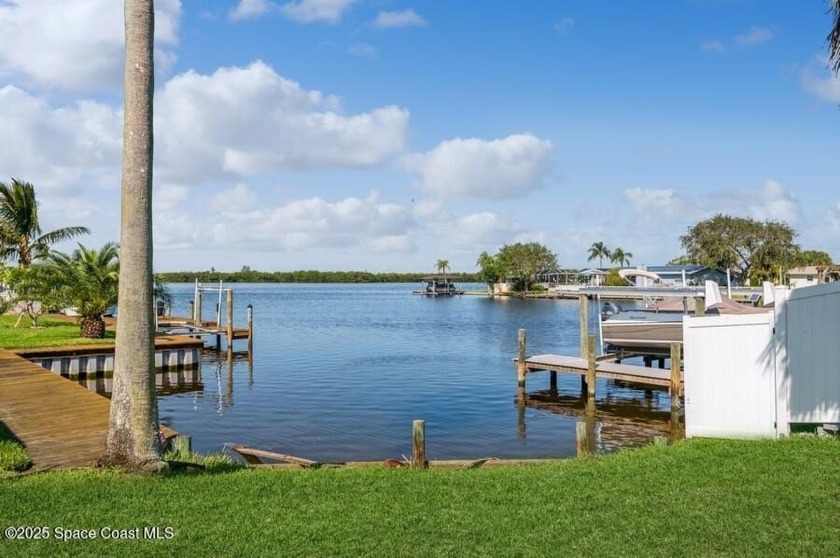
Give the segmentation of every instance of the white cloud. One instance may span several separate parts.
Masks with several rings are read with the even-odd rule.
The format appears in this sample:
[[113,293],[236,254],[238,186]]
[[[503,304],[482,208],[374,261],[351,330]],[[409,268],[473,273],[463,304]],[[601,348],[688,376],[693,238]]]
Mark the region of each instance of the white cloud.
[[686,205],[679,192],[672,188],[655,189],[635,187],[626,189],[621,194],[623,199],[639,214],[648,214],[655,213],[670,217],[676,216],[683,212]]
[[247,211],[255,207],[257,203],[257,197],[255,192],[249,188],[243,183],[237,183],[234,187],[223,191],[213,196],[210,203],[213,208],[224,211],[234,207],[241,211]]
[[446,140],[430,151],[406,158],[406,166],[422,175],[421,187],[437,198],[480,198],[511,199],[523,197],[540,187],[551,166],[552,143],[526,133],[490,141],[475,138]]
[[[634,219],[641,224],[650,224],[649,216],[654,215],[675,222],[690,224],[719,213],[748,217],[759,220],[780,220],[792,225],[797,223],[801,215],[801,206],[795,195],[776,180],[767,180],[762,186],[713,191],[701,196],[691,196],[682,191],[671,188],[660,189],[652,188],[630,188],[623,191],[622,196],[638,217],[646,219]],[[656,222],[662,224],[661,219]]]
[[836,237],[840,235],[840,202],[839,202],[829,209],[827,213],[828,229],[831,235]]
[[229,18],[235,21],[239,21],[252,19],[256,19],[267,13],[271,9],[272,5],[268,0],[240,0],[238,4],[229,10]]
[[[85,92],[120,89],[122,82],[123,65],[124,25],[123,3],[111,0],[5,0],[0,6],[0,74],[20,75],[33,83],[46,88]],[[156,5],[156,62],[159,72],[165,71],[174,59],[174,54],[168,49],[177,43],[181,11],[181,0],[157,0]]]
[[415,223],[409,212],[399,205],[381,202],[376,192],[371,192],[365,199],[351,197],[331,203],[319,197],[297,200],[279,207],[242,211],[234,205],[236,209],[223,212],[224,218],[218,221],[215,229],[216,243],[243,243],[265,249],[300,250],[315,248],[350,248],[401,252],[412,250],[414,246],[409,234]]
[[383,29],[418,26],[426,26],[426,20],[412,9],[408,9],[401,11],[396,11],[380,12],[373,22],[373,26],[379,29]]
[[575,22],[573,18],[565,16],[555,23],[554,28],[557,33],[561,35],[566,35],[574,28]]
[[824,55],[815,58],[811,64],[802,68],[800,72],[800,83],[804,89],[822,101],[834,104],[840,103],[840,78],[837,77],[827,69],[827,59]]
[[301,23],[311,23],[316,22],[337,23],[341,19],[345,12],[349,10],[357,0],[297,0],[283,5],[281,9],[285,16],[294,21]]
[[5,175],[20,177],[32,182],[37,186],[56,190],[69,188],[83,182],[94,185],[118,187],[121,150],[122,112],[108,106],[90,101],[82,101],[72,106],[55,108],[42,98],[31,95],[13,86],[0,87],[0,130],[0,165]]
[[156,135],[156,157],[162,176],[170,180],[197,182],[226,175],[242,176],[287,169],[305,169],[331,167],[361,167],[378,165],[402,151],[406,141],[409,114],[407,110],[390,106],[355,115],[341,115],[337,98],[306,90],[296,83],[283,78],[262,62],[256,62],[245,68],[221,68],[209,76],[190,71],[171,79],[157,95],[156,124],[162,125]]
[[164,211],[170,211],[176,209],[181,203],[187,199],[189,192],[188,188],[180,185],[164,184],[154,184],[153,204],[155,212]]
[[771,41],[775,38],[776,32],[775,28],[771,27],[757,27],[753,26],[747,31],[736,36],[734,40],[736,45],[744,47],[754,46]]

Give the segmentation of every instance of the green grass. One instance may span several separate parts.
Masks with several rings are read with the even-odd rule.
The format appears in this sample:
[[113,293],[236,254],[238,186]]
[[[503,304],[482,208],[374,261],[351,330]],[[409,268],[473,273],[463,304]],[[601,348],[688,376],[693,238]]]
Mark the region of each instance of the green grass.
[[[840,441],[798,436],[784,441],[691,441],[600,457],[547,464],[466,470],[338,469],[268,471],[254,470],[147,478],[107,471],[67,471],[21,477],[0,483],[0,514],[5,526],[43,526],[53,538],[46,541],[0,540],[0,555],[130,555],[403,556],[840,556]],[[175,535],[169,540],[101,540],[100,528],[134,529],[146,526],[170,527]],[[94,529],[96,540],[61,542],[55,540],[56,528]]]
[[0,348],[9,349],[38,348],[47,347],[96,344],[113,342],[114,332],[106,331],[105,339],[93,339],[85,338],[80,335],[80,326],[74,323],[60,320],[46,318],[38,319],[38,328],[32,328],[29,318],[25,316],[18,328],[13,327],[17,319],[17,315],[0,315]]
[[0,425],[0,477],[9,472],[17,472],[25,470],[31,463],[25,450],[14,438],[2,422]]

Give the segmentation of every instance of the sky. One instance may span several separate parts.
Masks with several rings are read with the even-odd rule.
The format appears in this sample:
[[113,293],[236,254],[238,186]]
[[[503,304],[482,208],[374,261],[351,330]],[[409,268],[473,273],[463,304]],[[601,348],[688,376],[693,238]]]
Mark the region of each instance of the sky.
[[[157,0],[155,44],[154,266],[156,271],[240,270],[287,271],[300,269],[428,272],[443,258],[454,271],[473,272],[478,254],[515,242],[540,242],[556,253],[561,267],[587,267],[587,249],[596,241],[632,254],[632,265],[660,265],[682,253],[679,238],[690,226],[717,213],[788,222],[803,248],[826,251],[840,262],[840,138],[840,81],[827,70],[828,0],[609,0],[597,3],[587,0],[446,0]],[[83,224],[93,232],[80,240],[88,248],[119,240],[124,36],[122,2],[113,0],[0,0],[0,181],[16,178],[35,184],[43,229]]]

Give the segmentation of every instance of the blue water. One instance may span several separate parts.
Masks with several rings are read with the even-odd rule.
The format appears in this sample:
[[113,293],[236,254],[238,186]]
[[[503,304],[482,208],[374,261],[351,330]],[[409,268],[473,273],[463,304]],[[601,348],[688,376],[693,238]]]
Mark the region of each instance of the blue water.
[[[578,302],[574,300],[526,300],[472,296],[428,298],[411,294],[414,284],[312,285],[234,284],[234,321],[237,328],[246,326],[246,304],[254,307],[254,348],[251,360],[239,354],[230,362],[211,350],[204,353],[198,380],[159,395],[159,420],[176,430],[192,436],[194,449],[201,452],[220,452],[228,442],[321,460],[376,460],[410,455],[412,420],[426,420],[427,458],[536,457],[561,457],[575,454],[575,423],[582,418],[579,377],[558,374],[557,391],[549,390],[549,373],[529,374],[526,393],[518,393],[515,366],[518,328],[528,330],[528,353],[579,354]],[[599,448],[603,451],[646,443],[668,432],[668,393],[627,388],[600,379],[597,386],[599,410],[596,429]],[[174,315],[186,315],[189,301],[193,299],[193,285],[171,285]],[[203,301],[203,318],[214,319],[217,297],[207,294]],[[246,349],[246,342],[234,341],[236,352]],[[596,307],[589,309],[595,330]]]

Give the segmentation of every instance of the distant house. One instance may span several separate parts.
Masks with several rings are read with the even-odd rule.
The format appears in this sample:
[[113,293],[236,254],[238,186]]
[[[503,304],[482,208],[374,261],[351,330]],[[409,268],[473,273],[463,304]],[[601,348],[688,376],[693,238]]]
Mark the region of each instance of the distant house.
[[835,265],[829,266],[801,266],[790,269],[787,273],[787,283],[791,288],[795,288],[840,280],[840,266]]
[[604,279],[608,272],[608,271],[600,269],[591,268],[578,272],[581,278],[587,286],[600,286],[604,285]]

